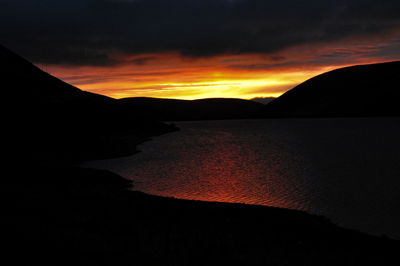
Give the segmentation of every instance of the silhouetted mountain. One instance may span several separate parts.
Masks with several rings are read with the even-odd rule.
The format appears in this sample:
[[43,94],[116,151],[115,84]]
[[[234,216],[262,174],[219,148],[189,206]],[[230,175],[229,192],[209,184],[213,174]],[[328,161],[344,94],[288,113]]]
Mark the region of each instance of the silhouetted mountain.
[[139,97],[135,98],[126,98],[118,100],[127,112],[143,112],[147,114],[151,117],[160,119],[164,121],[193,120],[206,120],[229,119],[252,118],[259,114],[263,107],[262,104],[242,99],[226,98],[213,98],[194,100],[184,100]]
[[310,79],[287,92],[267,105],[264,111],[268,117],[355,117],[378,116],[400,116],[400,85],[399,81],[400,67],[400,61],[394,62],[366,65],[348,67],[335,70],[322,74]]
[[108,97],[92,93],[82,91],[77,88],[66,83],[52,76],[38,68],[28,61],[1,45],[0,46],[0,51],[2,80],[8,87],[7,91],[10,95],[19,99],[23,99],[32,101],[34,100],[42,102],[74,100],[74,101],[81,100],[95,102],[111,102],[115,100]]
[[3,109],[6,110],[4,127],[12,143],[11,152],[28,151],[25,155],[31,157],[33,161],[46,161],[45,158],[52,161],[78,161],[88,159],[102,158],[119,155],[126,155],[134,152],[133,144],[129,145],[129,141],[136,143],[152,135],[157,135],[172,130],[173,128],[160,122],[147,120],[147,114],[137,113],[126,113],[120,106],[117,100],[101,95],[82,91],[50,75],[4,47],[0,46],[1,67],[3,90],[5,95]]

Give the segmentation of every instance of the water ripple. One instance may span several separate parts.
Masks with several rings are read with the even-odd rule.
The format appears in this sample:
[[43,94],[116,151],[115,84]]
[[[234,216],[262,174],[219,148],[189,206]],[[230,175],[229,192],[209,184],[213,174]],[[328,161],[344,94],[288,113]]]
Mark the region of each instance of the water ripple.
[[339,119],[259,120],[188,122],[177,123],[182,131],[158,137],[140,146],[142,152],[131,157],[103,161],[91,162],[87,166],[109,169],[135,181],[135,189],[157,195],[188,199],[256,204],[302,210],[325,215],[342,225],[377,234],[385,233],[400,238],[400,216],[399,212],[400,206],[400,166],[398,162],[400,158],[400,118],[377,119]]

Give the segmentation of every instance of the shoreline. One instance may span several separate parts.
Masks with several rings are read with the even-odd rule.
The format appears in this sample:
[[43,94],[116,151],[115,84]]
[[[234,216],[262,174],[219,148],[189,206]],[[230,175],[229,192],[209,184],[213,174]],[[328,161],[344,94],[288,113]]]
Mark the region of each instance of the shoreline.
[[[195,201],[156,196],[130,190],[133,182],[109,171],[70,166],[41,167],[27,164],[23,172],[13,172],[14,178],[8,179],[14,181],[3,186],[2,202],[6,203],[2,217],[2,228],[6,229],[3,238],[8,245],[4,253],[9,255],[16,261],[20,260],[31,265],[125,265],[128,261],[138,265],[317,265],[396,265],[400,248],[400,241],[366,234],[355,230],[341,228],[322,216],[313,215],[303,211],[247,204]],[[23,175],[28,175],[34,179],[17,179]]]
[[[269,197],[265,198],[260,192],[254,196],[253,191],[257,191],[258,193],[257,187],[253,188],[249,185],[254,183],[248,183],[244,190],[236,190],[240,191],[239,196],[235,195],[233,191],[229,190],[229,197],[212,194],[208,194],[206,190],[201,187],[205,187],[214,191],[212,187],[208,186],[202,186],[207,182],[216,176],[216,172],[208,171],[206,176],[203,171],[204,166],[195,167],[196,171],[194,172],[189,169],[186,165],[194,166],[186,163],[186,158],[191,158],[191,161],[194,161],[189,153],[196,154],[198,150],[187,149],[180,149],[179,147],[182,137],[184,143],[190,143],[190,141],[196,141],[193,136],[200,139],[203,139],[198,136],[203,136],[204,134],[189,133],[186,137],[185,133],[195,130],[202,132],[203,128],[207,128],[207,132],[214,128],[215,125],[219,125],[217,121],[198,121],[202,124],[197,125],[197,121],[192,121],[185,125],[185,122],[177,123],[177,126],[181,127],[182,131],[175,134],[167,135],[161,138],[153,138],[154,141],[143,146],[138,146],[138,149],[144,150],[145,154],[138,154],[139,157],[132,157],[94,162],[93,164],[83,165],[86,167],[92,167],[100,169],[107,169],[135,181],[135,189],[150,194],[162,196],[170,196],[185,199],[203,200],[207,201],[236,202],[240,202],[252,204],[257,204],[266,206],[271,205],[271,202],[264,203],[271,198]],[[364,206],[382,206],[382,203],[379,205],[378,200],[374,200],[375,205],[370,204],[366,205],[360,205],[361,201],[354,205],[351,201],[347,201],[348,204],[342,205],[348,198],[349,194],[340,196],[341,191],[344,193],[351,191],[355,192],[359,189],[359,195],[364,195],[358,199],[367,199],[371,197],[379,198],[377,196],[361,194],[362,188],[354,187],[350,183],[351,190],[344,186],[333,189],[325,189],[328,193],[333,200],[329,201],[325,198],[325,205],[319,203],[313,195],[303,193],[305,198],[295,198],[295,196],[290,195],[291,199],[296,199],[289,203],[280,205],[272,198],[272,205],[284,208],[305,210],[312,214],[324,215],[339,225],[345,228],[358,230],[367,234],[371,234],[377,236],[385,236],[399,240],[398,229],[396,222],[398,219],[398,214],[397,216],[395,206],[396,201],[385,201],[389,203],[383,207],[387,206],[386,213],[382,213],[383,211],[372,212],[370,208]],[[381,118],[370,118],[364,123],[363,119],[344,118],[346,119],[340,119],[340,126],[344,125],[344,129],[348,130],[351,134],[356,135],[354,131],[360,128],[372,131],[368,127],[373,124],[378,128],[385,128],[386,124],[395,125],[399,119],[387,118],[384,120]],[[180,182],[188,182],[184,184],[189,184],[190,177],[195,179],[190,184],[196,184],[193,186],[189,187],[190,192],[196,192],[187,194],[187,190],[178,187],[174,188],[165,184],[164,186],[164,181],[168,179],[170,175],[174,180],[180,180]],[[338,126],[336,124],[331,125],[332,119],[326,119],[316,126],[314,124],[314,121],[309,121],[310,119],[307,120],[298,124],[304,128],[306,128],[313,124],[319,131],[322,124],[325,134],[327,126],[328,127]],[[225,125],[216,128],[221,131],[224,127],[235,128],[239,126],[251,127],[253,120],[247,121],[236,120],[236,122]],[[320,179],[327,181],[340,179],[340,176],[334,176],[333,171],[320,177]],[[351,172],[353,174],[347,176],[348,180],[359,180],[356,178],[365,178],[365,176],[358,176]],[[318,168],[318,165],[308,164],[309,168],[308,173],[320,173],[314,170],[314,167]],[[300,191],[307,191],[313,188],[314,183],[309,183]],[[386,170],[387,180],[392,180],[393,175],[389,170]],[[197,174],[201,174],[201,183],[196,183]],[[252,170],[251,165],[246,164],[242,169]],[[361,173],[362,165],[358,164],[354,169],[361,169],[356,171]],[[395,195],[391,191],[391,187],[385,186],[389,189],[387,195]],[[223,172],[229,179],[229,174],[234,175],[234,172]],[[335,199],[343,200],[341,204],[336,204]],[[301,171],[295,173],[294,177],[301,176]],[[250,148],[257,147],[258,144],[253,142]],[[253,196],[248,201],[246,198],[249,194]],[[318,143],[318,140],[312,140],[314,141],[306,144],[310,145],[314,142]],[[307,180],[307,176],[303,175],[301,180]],[[386,184],[384,179],[382,179],[379,184]],[[157,178],[157,173],[161,174],[163,178]],[[367,156],[366,160],[367,160],[371,163],[372,159]],[[288,175],[287,172],[281,172],[282,176]],[[155,185],[153,186],[149,186],[148,180]],[[368,148],[373,150],[373,144],[368,140],[372,148]],[[152,159],[157,157],[156,164]],[[285,123],[285,121],[280,121],[277,125],[281,125],[279,123]],[[224,158],[224,153],[218,157]],[[173,165],[179,165],[179,168],[171,166]],[[275,195],[277,198],[281,195],[276,193]],[[161,182],[162,185],[157,185],[157,182]],[[369,136],[375,136],[371,132]],[[385,136],[388,134],[379,134],[379,136],[383,135]],[[219,145],[225,145],[225,143],[219,143]],[[315,189],[317,196],[319,191]],[[372,167],[365,167],[366,169],[370,169]],[[339,195],[336,197],[332,197],[332,195]],[[258,128],[259,124],[254,124]],[[377,165],[374,169],[379,169]],[[314,207],[319,205],[319,209]],[[391,133],[391,136],[396,134],[395,133]],[[150,153],[146,152],[149,148]],[[198,156],[194,158],[199,158],[204,159]],[[384,203],[383,198],[379,197]],[[267,158],[263,152],[264,158]],[[226,177],[221,175],[222,179]],[[335,193],[330,193],[331,191],[335,191]],[[343,134],[343,130],[339,132]],[[268,136],[268,132],[266,131],[266,135]],[[214,137],[214,133],[210,136]],[[256,139],[261,143],[260,139]],[[204,145],[208,145],[206,141]],[[334,162],[334,158],[330,160]],[[144,169],[143,165],[147,165]],[[362,130],[359,131],[364,134]],[[386,145],[382,145],[381,146],[386,147]],[[328,149],[327,150],[332,151],[332,149]],[[180,151],[185,151],[186,150],[186,153]],[[358,161],[354,160],[353,163]],[[345,121],[349,119],[351,121]],[[397,132],[396,130],[391,132]],[[394,147],[393,142],[391,142]],[[391,156],[395,158],[396,156]],[[394,199],[393,197],[389,199]],[[384,168],[388,169],[392,168]]]
[[[400,241],[369,235],[353,230],[338,227],[322,216],[317,216],[301,211],[254,205],[186,200],[161,197],[128,190],[131,182],[109,171],[79,168],[66,168],[43,171],[43,175],[69,178],[69,184],[56,185],[50,183],[23,187],[19,187],[19,194],[15,195],[14,206],[6,209],[8,225],[8,243],[14,243],[21,251],[21,245],[37,261],[50,259],[53,265],[81,264],[96,265],[100,262],[106,262],[106,265],[122,265],[129,261],[143,265],[285,265],[344,265],[349,261],[353,261],[350,265],[394,265],[400,245]],[[59,261],[60,257],[67,257],[66,261]]]

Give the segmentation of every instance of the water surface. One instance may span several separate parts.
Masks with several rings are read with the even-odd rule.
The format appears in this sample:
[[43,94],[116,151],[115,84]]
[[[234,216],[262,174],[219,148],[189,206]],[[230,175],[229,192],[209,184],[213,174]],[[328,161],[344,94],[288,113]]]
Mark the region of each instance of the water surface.
[[362,118],[360,119],[283,119],[179,122],[180,131],[157,137],[139,146],[142,152],[131,157],[89,162],[86,166],[110,170],[135,181],[135,189],[152,194],[179,198],[212,201],[236,202],[297,209],[324,215],[340,225],[375,234],[384,234],[400,239],[400,118]]

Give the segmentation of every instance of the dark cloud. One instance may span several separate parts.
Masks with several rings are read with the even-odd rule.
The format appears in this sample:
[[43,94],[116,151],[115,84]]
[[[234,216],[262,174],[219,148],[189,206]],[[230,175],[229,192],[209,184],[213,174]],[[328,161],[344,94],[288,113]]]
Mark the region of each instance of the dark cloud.
[[[86,65],[108,65],[118,63],[111,55],[116,54],[135,54],[174,51],[190,57],[209,56],[221,54],[261,53],[272,54],[281,50],[299,45],[357,40],[382,39],[388,38],[400,29],[400,0],[365,0],[309,1],[287,0],[276,1],[252,0],[117,0],[2,0],[0,4],[0,22],[1,42],[32,60],[38,62]],[[147,60],[138,60],[136,64],[145,64]]]
[[294,64],[293,60],[289,62],[281,63],[256,63],[250,64],[242,63],[227,65],[226,67],[231,69],[250,70],[268,70],[282,68],[290,66]]

